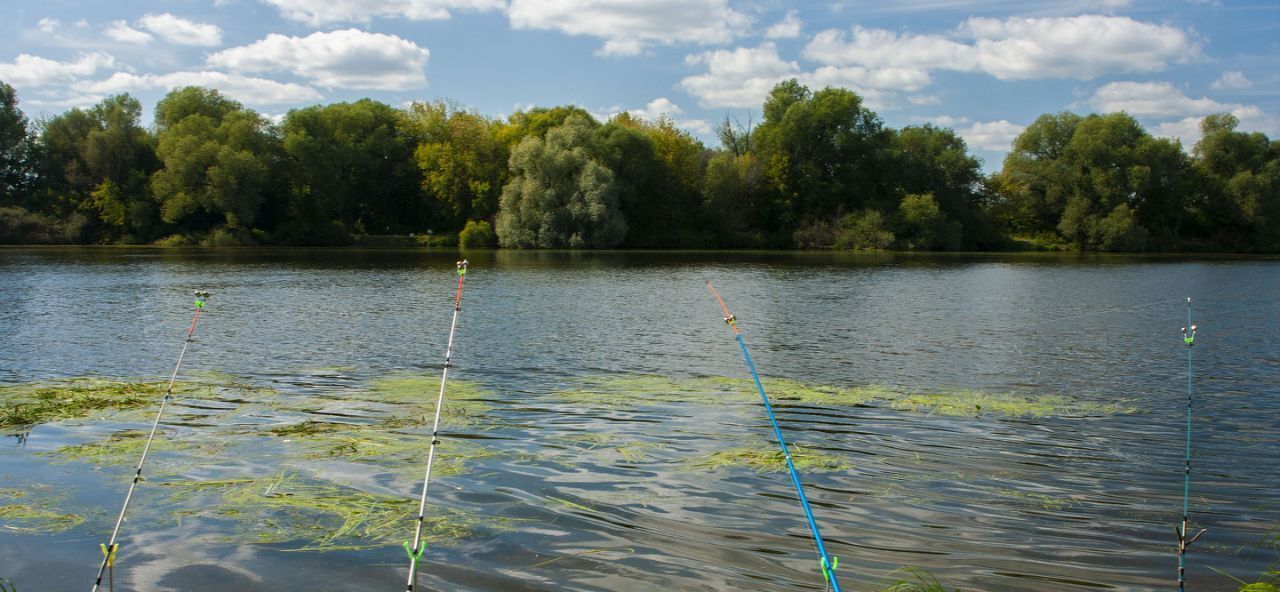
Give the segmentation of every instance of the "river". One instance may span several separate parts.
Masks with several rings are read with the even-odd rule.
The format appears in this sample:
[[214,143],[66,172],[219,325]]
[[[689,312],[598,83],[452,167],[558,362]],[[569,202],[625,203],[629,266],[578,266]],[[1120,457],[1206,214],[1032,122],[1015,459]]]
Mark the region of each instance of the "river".
[[[456,339],[445,426],[427,513],[438,518],[418,579],[426,590],[824,590],[809,533],[787,474],[733,455],[777,448],[736,343],[704,281],[722,293],[772,394],[783,434],[811,458],[801,476],[844,590],[879,590],[914,566],[950,589],[994,591],[1169,590],[1176,585],[1176,526],[1181,522],[1188,363],[1181,333],[1190,295],[1198,333],[1192,353],[1193,419],[1192,527],[1209,529],[1188,553],[1189,590],[1235,590],[1232,576],[1253,582],[1280,554],[1280,258],[1001,254],[940,255],[765,252],[544,252],[472,251]],[[456,284],[454,252],[262,249],[0,248],[0,386],[87,378],[155,382],[169,378],[191,319],[193,288],[212,292],[178,377],[184,389],[162,422],[157,449],[122,527],[115,585],[120,590],[395,590],[402,585],[430,431],[423,409],[436,397]],[[149,427],[154,404],[0,430],[0,502],[81,517],[54,529],[33,520],[0,529],[0,575],[27,592],[90,588],[136,460],[132,453],[92,456]]]

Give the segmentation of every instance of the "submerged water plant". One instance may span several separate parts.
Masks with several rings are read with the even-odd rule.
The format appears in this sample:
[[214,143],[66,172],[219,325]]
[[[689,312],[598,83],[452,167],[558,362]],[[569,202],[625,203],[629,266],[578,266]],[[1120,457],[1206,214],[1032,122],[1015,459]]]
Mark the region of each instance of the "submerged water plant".
[[[899,411],[961,417],[996,416],[1010,417],[1099,416],[1136,413],[1138,408],[1126,401],[1100,402],[1083,400],[1058,394],[1024,394],[963,389],[944,389],[928,392],[878,385],[843,387],[807,383],[783,378],[764,378],[762,383],[771,401],[779,406],[806,405],[829,407],[879,406]],[[628,408],[673,402],[694,404],[751,403],[755,394],[752,380],[717,377],[675,378],[653,375],[623,375],[585,378],[579,386],[556,393],[556,397],[576,403],[613,408]]]
[[922,569],[910,567],[904,567],[890,573],[890,577],[897,578],[882,587],[879,592],[950,592],[933,575]]
[[[188,503],[197,499],[208,502],[197,515],[228,520],[235,524],[245,542],[291,545],[290,551],[326,551],[363,549],[395,544],[402,540],[409,518],[416,505],[416,500],[372,493],[330,482],[306,479],[295,473],[281,473],[270,477],[171,482],[164,485],[173,489],[177,498]],[[428,542],[443,544],[471,535],[481,525],[496,527],[503,522],[447,509],[428,518],[425,530]]]
[[[693,469],[703,471],[712,471],[729,467],[742,467],[751,468],[762,473],[787,471],[786,461],[781,451],[769,449],[762,446],[733,448],[716,452],[690,461],[688,466]],[[823,472],[842,471],[852,468],[852,464],[837,456],[802,447],[790,443],[792,461],[797,470],[809,472]]]
[[158,382],[129,382],[92,379],[73,379],[68,380],[5,386],[0,386],[0,428],[31,425],[66,419],[84,417],[103,410],[131,409],[151,405],[165,390],[167,384]]

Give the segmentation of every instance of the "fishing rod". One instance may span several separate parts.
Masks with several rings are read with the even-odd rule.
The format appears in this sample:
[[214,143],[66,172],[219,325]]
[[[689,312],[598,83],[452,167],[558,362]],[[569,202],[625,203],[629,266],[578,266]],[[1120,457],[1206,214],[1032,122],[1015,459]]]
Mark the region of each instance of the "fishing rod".
[[142,471],[167,403],[171,400],[177,374],[193,337],[200,316],[210,292],[198,290],[194,292],[195,302],[195,311],[183,346],[154,420],[149,434],[136,467],[133,478],[123,502],[122,506],[108,543],[100,545],[103,557],[92,591],[97,592],[101,585],[104,573],[110,569],[113,589],[113,566],[118,549],[117,538],[135,489],[142,478]]
[[405,542],[404,547],[409,556],[410,563],[406,591],[413,592],[416,581],[418,565],[426,546],[421,541],[425,515],[425,507],[432,466],[436,447],[440,442],[438,434],[440,420],[447,380],[448,371],[452,366],[451,362],[452,350],[460,305],[468,263],[465,259],[457,263],[457,275],[458,281],[455,294],[454,306],[444,365],[442,371],[439,393],[435,411],[431,440],[422,490],[419,509],[416,519],[415,533],[412,543]]
[[722,297],[707,279],[706,284],[720,305],[724,314],[724,321],[731,329],[740,347],[746,364],[751,373],[761,397],[777,441],[782,451],[792,481],[812,534],[815,547],[820,559],[819,565],[825,580],[833,592],[840,592],[840,587],[834,572],[838,565],[838,557],[832,557],[828,555],[793,461],[789,449],[778,424],[770,402],[736,323],[736,317],[730,313]]
[[1175,529],[1179,545],[1178,578],[1180,592],[1185,591],[1185,557],[1187,548],[1197,540],[1205,533],[1207,529],[1202,529],[1190,539],[1187,538],[1189,509],[1189,493],[1191,469],[1191,430],[1192,408],[1192,350],[1196,336],[1197,326],[1191,323],[1191,300],[1189,296],[1186,300],[1187,306],[1187,325],[1182,328],[1183,341],[1187,347],[1187,403],[1186,426],[1186,454],[1185,459],[1183,508],[1181,528]]

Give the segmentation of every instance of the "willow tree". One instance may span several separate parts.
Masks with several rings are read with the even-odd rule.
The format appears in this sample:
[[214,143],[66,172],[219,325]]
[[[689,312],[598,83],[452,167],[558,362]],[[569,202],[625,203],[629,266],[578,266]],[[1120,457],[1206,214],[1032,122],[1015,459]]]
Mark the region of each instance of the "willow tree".
[[614,173],[594,156],[593,121],[577,115],[566,118],[564,123],[547,131],[545,138],[526,136],[513,151],[510,160],[511,179],[504,188],[497,220],[497,232],[500,244],[505,247],[530,248],[604,248],[616,246],[626,237],[627,224],[620,210]]

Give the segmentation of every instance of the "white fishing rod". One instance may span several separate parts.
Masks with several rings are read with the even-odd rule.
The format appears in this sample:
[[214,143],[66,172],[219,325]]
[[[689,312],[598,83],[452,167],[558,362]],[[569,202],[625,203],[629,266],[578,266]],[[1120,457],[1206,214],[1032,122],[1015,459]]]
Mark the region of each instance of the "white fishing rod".
[[193,336],[201,313],[209,296],[208,291],[195,291],[195,312],[180,354],[154,420],[140,458],[136,466],[133,478],[126,495],[108,543],[100,545],[103,558],[92,591],[97,592],[101,585],[104,574],[112,568],[118,548],[117,539],[135,488],[142,479],[142,471],[167,403],[171,400],[175,381],[188,347],[193,340]]
[[411,592],[415,589],[418,565],[426,547],[422,542],[422,534],[425,516],[425,508],[432,466],[436,447],[440,442],[438,438],[440,420],[447,381],[448,372],[451,367],[452,350],[468,262],[465,259],[457,263],[457,274],[458,280],[455,297],[454,308],[436,407],[429,451],[412,546],[409,542],[404,543],[404,547],[409,556],[410,562],[406,591]]

